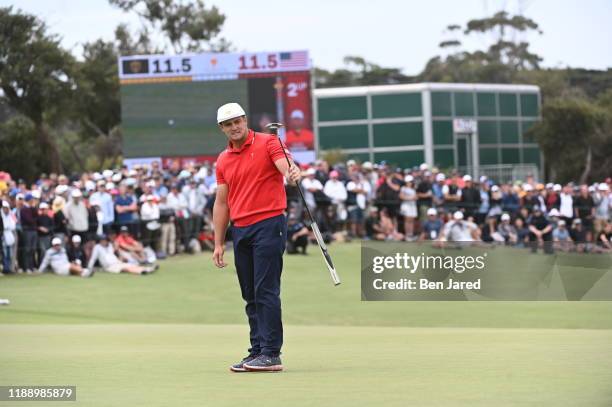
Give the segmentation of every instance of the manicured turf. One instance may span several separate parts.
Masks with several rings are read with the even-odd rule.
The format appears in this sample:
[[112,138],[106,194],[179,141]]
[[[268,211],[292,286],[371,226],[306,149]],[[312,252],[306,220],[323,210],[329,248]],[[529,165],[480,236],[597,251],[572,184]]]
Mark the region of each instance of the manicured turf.
[[[508,405],[603,406],[612,405],[612,302],[360,302],[358,244],[331,245],[331,251],[344,284],[334,288],[317,252],[307,256],[286,256],[282,295],[285,330],[284,362],[287,370],[280,374],[231,374],[226,367],[244,355],[247,344],[247,327],[234,271],[230,267],[222,271],[212,268],[209,254],[177,257],[163,262],[159,273],[144,277],[98,273],[93,279],[63,278],[52,275],[0,277],[0,298],[9,298],[12,305],[0,308],[0,384],[77,385],[78,402],[52,404],[76,406],[233,406],[247,403],[251,406],[364,405],[475,406]],[[42,404],[19,402],[21,406]]]

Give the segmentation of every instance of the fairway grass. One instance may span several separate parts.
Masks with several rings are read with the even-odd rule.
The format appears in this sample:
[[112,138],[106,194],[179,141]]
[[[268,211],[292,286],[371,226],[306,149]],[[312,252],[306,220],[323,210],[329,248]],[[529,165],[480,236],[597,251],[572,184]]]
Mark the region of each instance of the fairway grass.
[[[523,329],[287,326],[283,359],[286,369],[284,373],[232,373],[228,371],[229,364],[239,360],[246,345],[246,326],[179,324],[28,325],[3,326],[1,383],[17,384],[60,384],[77,386],[77,405],[96,406],[378,406],[610,406],[612,401],[609,385],[612,381],[612,332],[607,330],[560,330]],[[22,403],[18,406],[40,406],[40,402]],[[76,404],[54,402],[54,406]]]
[[[612,302],[360,302],[360,267],[359,244],[331,245],[330,251],[342,279],[342,285],[334,288],[319,253],[285,257],[282,294],[285,341],[282,358],[287,370],[279,374],[231,374],[227,367],[247,354],[248,329],[234,269],[219,270],[212,266],[209,253],[197,256],[179,256],[162,262],[160,271],[150,276],[117,275],[98,273],[92,278],[17,275],[0,278],[0,298],[9,298],[12,305],[0,307],[0,385],[77,385],[77,402],[53,402],[54,406],[303,406],[612,406]],[[40,402],[18,402],[17,406],[41,406]],[[232,253],[228,251],[226,261],[232,262]]]

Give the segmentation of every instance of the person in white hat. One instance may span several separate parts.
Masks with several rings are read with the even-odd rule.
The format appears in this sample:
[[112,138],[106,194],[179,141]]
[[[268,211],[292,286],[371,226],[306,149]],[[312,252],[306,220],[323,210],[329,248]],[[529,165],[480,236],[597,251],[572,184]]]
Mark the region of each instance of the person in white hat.
[[62,246],[62,242],[60,238],[56,237],[51,240],[51,247],[46,252],[37,272],[42,273],[50,266],[54,273],[62,276],[75,275],[83,277],[91,277],[93,274],[93,269],[84,268],[78,264],[70,262],[66,251]]
[[105,181],[100,179],[97,184],[97,191],[92,194],[89,199],[90,204],[93,202],[97,202],[100,210],[102,214],[101,225],[103,233],[109,233],[112,225],[115,219],[115,211],[113,198],[111,196],[109,187],[114,185]]
[[88,210],[82,198],[82,192],[76,188],[71,191],[71,198],[64,208],[63,212],[64,212],[67,222],[68,231],[70,235],[79,234],[83,240],[86,240],[86,236],[89,228],[89,215]]
[[511,216],[507,213],[503,213],[501,216],[501,222],[498,226],[497,231],[493,236],[496,241],[500,241],[504,242],[508,245],[515,245],[518,240],[518,235],[515,226],[511,224]]
[[464,220],[464,214],[460,211],[455,211],[453,215],[453,219],[444,226],[443,237],[445,241],[456,242],[474,242],[477,238],[478,228],[476,224]]
[[0,237],[2,253],[2,259],[3,273],[8,274],[12,273],[14,271],[16,258],[15,254],[17,239],[17,219],[15,215],[11,210],[11,207],[8,201],[3,200],[1,209],[0,210],[0,219],[2,227]]
[[461,207],[463,208],[466,217],[474,216],[477,212],[480,206],[481,202],[481,198],[479,189],[475,187],[472,181],[472,177],[468,174],[463,176],[464,185],[461,190],[460,197]]
[[421,229],[421,234],[418,240],[436,240],[440,238],[443,226],[443,222],[438,216],[438,211],[434,208],[428,208],[426,212],[427,218],[422,224]]
[[288,130],[286,134],[286,145],[293,151],[299,151],[314,150],[314,133],[306,127],[305,114],[300,110],[293,110],[290,117]]
[[401,200],[400,213],[404,219],[404,233],[406,242],[414,240],[414,226],[415,220],[418,216],[416,202],[417,198],[416,193],[414,179],[413,175],[406,175],[404,178],[404,185],[400,187],[400,192],[399,196]]
[[234,260],[243,299],[246,303],[246,312],[249,320],[251,345],[246,358],[229,368],[233,371],[278,371],[283,369],[280,354],[283,341],[283,333],[281,317],[280,289],[283,260],[287,236],[287,223],[284,213],[287,206],[285,187],[285,176],[288,182],[297,183],[300,178],[300,169],[291,161],[291,155],[277,136],[253,131],[247,127],[246,113],[238,103],[228,103],[218,108],[217,117],[218,126],[228,140],[228,147],[218,156],[216,169],[217,191],[213,212],[215,246],[213,254],[213,263],[220,268],[227,266],[224,260],[226,230],[231,219],[234,250]]

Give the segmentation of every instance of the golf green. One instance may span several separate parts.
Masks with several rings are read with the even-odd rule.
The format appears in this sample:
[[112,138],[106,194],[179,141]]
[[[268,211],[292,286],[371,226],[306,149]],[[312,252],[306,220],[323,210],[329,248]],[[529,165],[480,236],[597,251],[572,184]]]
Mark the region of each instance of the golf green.
[[[334,288],[318,254],[286,256],[282,295],[285,330],[283,357],[286,371],[279,374],[231,374],[227,366],[243,357],[248,344],[247,328],[235,273],[231,267],[220,271],[212,266],[209,254],[176,257],[161,263],[161,270],[152,276],[113,275],[99,272],[91,279],[57,277],[53,275],[0,277],[0,298],[9,298],[12,305],[0,307],[0,385],[77,385],[77,402],[56,402],[52,405],[115,406],[226,406],[244,403],[254,406],[364,405],[473,406],[509,405],[604,406],[612,405],[612,302],[360,302],[359,267],[359,245],[354,243],[329,247],[344,284]],[[18,402],[17,406],[37,405],[41,402]]]

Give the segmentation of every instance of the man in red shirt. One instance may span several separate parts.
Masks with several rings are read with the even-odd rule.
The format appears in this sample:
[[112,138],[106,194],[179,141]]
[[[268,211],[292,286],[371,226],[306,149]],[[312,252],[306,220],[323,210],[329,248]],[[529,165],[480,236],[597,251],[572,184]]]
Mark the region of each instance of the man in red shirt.
[[288,147],[295,151],[314,150],[314,135],[312,131],[304,127],[305,121],[304,113],[300,110],[295,110],[291,113],[290,120],[290,124],[289,129],[286,134],[286,143]]
[[234,251],[234,261],[250,327],[250,342],[249,355],[240,362],[230,367],[234,372],[255,371],[279,371],[283,368],[280,355],[283,337],[280,296],[280,283],[287,232],[287,225],[285,216],[286,200],[283,175],[293,182],[299,181],[300,171],[294,163],[289,167],[279,139],[274,135],[255,132],[247,127],[246,113],[238,103],[229,103],[218,108],[217,119],[219,126],[228,139],[228,147],[218,156],[216,171],[218,188],[213,210],[213,216],[215,244],[213,260],[217,267],[225,267],[224,257],[224,241],[228,224],[231,219]]

